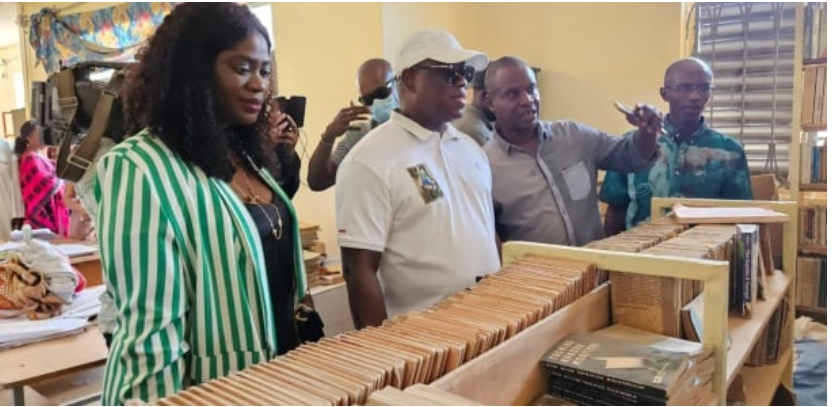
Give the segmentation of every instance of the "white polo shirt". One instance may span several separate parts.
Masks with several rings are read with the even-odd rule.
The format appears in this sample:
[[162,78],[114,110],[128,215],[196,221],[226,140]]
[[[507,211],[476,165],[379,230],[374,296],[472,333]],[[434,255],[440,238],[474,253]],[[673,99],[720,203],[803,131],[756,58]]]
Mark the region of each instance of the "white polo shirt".
[[500,266],[495,242],[494,215],[491,191],[492,179],[487,157],[476,143],[449,124],[442,134],[428,130],[395,111],[390,120],[367,134],[353,149],[339,166],[336,183],[336,197],[338,240],[342,247],[382,252],[378,274],[384,295],[388,317],[429,307],[451,294],[474,284],[476,277],[496,272]]

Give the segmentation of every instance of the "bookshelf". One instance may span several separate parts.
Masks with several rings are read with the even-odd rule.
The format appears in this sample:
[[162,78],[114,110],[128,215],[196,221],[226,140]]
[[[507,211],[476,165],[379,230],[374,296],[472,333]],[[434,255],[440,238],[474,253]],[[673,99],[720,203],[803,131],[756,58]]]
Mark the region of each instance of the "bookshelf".
[[[645,275],[674,277],[703,281],[705,298],[704,343],[715,348],[716,361],[714,405],[726,405],[727,386],[738,374],[742,374],[747,390],[748,405],[769,405],[780,383],[792,388],[792,330],[787,330],[789,336],[785,341],[788,347],[777,364],[755,367],[743,366],[781,300],[788,294],[793,307],[793,287],[791,283],[795,272],[797,252],[797,206],[795,202],[764,201],[732,201],[653,198],[653,216],[657,218],[662,209],[680,203],[689,206],[706,206],[761,207],[787,214],[789,220],[784,224],[783,243],[783,270],[767,277],[768,298],[764,301],[758,301],[751,320],[728,315],[728,263],[715,261],[606,251],[520,242],[509,242],[503,245],[503,261],[507,263],[526,254],[535,254],[595,263],[601,269]],[[603,321],[610,324],[609,289],[604,285],[588,296],[570,305],[570,312],[583,316],[573,321],[556,314],[466,365],[434,382],[431,386],[489,405],[528,405],[545,393],[545,378],[538,366],[540,356],[577,324],[598,326]],[[727,347],[725,332],[731,332],[731,348]],[[792,311],[788,322],[794,321]],[[582,321],[592,316],[592,322]]]
[[803,183],[799,185],[800,192],[801,191],[826,192],[827,190],[827,184],[823,183]]
[[[652,219],[658,219],[665,209],[670,209],[676,203],[681,203],[687,206],[760,207],[787,214],[788,220],[783,226],[783,248],[782,271],[766,277],[768,294],[766,301],[757,301],[751,320],[732,316],[728,318],[728,327],[732,340],[731,348],[727,351],[725,384],[730,383],[741,371],[746,390],[746,405],[771,405],[772,398],[780,384],[792,389],[793,359],[793,329],[786,330],[788,336],[784,342],[789,348],[781,357],[777,364],[757,367],[743,366],[746,360],[765,329],[768,322],[782,299],[787,295],[790,310],[787,324],[793,324],[795,315],[795,294],[794,281],[797,270],[799,210],[797,203],[792,201],[744,201],[697,199],[654,198],[652,202],[651,215]],[[705,309],[706,321],[715,317]]]
[[828,79],[827,62],[826,5],[822,3],[801,3],[797,10],[795,22],[795,46],[794,67],[792,121],[793,125],[789,172],[791,199],[798,201],[800,206],[798,245],[799,260],[795,276],[796,314],[808,316],[820,322],[826,323],[825,295],[826,277],[825,261],[819,259],[826,259],[826,226],[827,190],[826,173],[828,137],[820,137],[828,131],[827,120],[828,100],[827,89]]

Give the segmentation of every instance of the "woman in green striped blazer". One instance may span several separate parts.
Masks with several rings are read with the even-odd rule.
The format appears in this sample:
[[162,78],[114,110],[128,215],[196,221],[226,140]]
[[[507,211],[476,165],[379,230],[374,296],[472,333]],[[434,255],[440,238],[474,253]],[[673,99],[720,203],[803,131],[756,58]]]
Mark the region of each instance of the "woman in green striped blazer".
[[185,3],[174,8],[139,55],[141,62],[129,76],[125,97],[127,121],[139,132],[110,150],[98,163],[96,191],[101,254],[108,294],[113,298],[118,315],[105,375],[102,399],[106,405],[120,404],[135,398],[148,403],[180,391],[189,385],[203,382],[269,359],[298,344],[291,316],[294,306],[307,292],[296,216],[290,200],[272,174],[279,172],[271,139],[294,138],[285,134],[294,123],[282,113],[269,111],[271,68],[270,41],[266,30],[246,7],[235,3]]

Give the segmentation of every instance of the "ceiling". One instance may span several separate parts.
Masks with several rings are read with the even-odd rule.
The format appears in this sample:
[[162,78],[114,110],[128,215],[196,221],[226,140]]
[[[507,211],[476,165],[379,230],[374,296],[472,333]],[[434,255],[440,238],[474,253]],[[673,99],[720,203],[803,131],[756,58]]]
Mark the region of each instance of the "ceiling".
[[19,42],[19,29],[15,21],[18,14],[18,3],[14,2],[8,3],[0,3],[0,48],[16,44]]

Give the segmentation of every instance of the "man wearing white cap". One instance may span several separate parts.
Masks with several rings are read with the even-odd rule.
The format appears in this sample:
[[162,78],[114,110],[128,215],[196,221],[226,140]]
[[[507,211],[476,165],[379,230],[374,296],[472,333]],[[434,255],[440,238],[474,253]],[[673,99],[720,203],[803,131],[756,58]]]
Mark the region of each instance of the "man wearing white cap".
[[464,49],[448,32],[432,29],[419,31],[404,39],[397,51],[394,66],[400,98],[400,108],[392,114],[391,119],[368,134],[343,161],[337,174],[336,189],[337,223],[351,310],[356,328],[381,325],[382,321],[397,314],[424,309],[452,294],[474,284],[477,277],[497,271],[499,267],[491,192],[491,174],[486,156],[475,142],[448,123],[460,117],[465,105],[465,87],[475,71],[484,69],[488,58],[482,53]]

